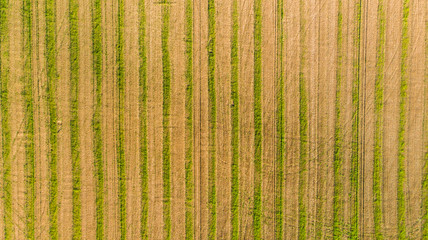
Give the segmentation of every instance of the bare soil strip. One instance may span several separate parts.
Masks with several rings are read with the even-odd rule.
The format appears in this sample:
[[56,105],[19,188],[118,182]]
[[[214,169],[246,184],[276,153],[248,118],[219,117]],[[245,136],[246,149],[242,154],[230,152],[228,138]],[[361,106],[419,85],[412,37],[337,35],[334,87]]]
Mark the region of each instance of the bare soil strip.
[[[424,149],[423,154],[424,167],[423,171],[422,194],[422,209],[424,209],[422,213],[422,237],[428,237],[428,133],[428,89],[428,83],[427,85],[428,77],[428,22],[426,22],[425,27],[425,59],[424,63],[425,63],[424,69],[425,73],[424,78],[425,76],[424,85],[424,116],[423,129],[424,133],[423,144]],[[428,3],[425,3],[425,19],[428,15]]]
[[[376,71],[369,71],[369,69],[376,69],[377,63],[377,47],[379,43],[377,41],[367,41],[370,39],[378,39],[379,32],[378,29],[378,1],[372,1],[369,3],[364,2],[361,9],[362,13],[361,43],[362,47],[360,65],[361,70],[360,77],[360,95],[359,93],[360,103],[359,117],[360,125],[359,136],[361,144],[360,155],[361,160],[359,181],[359,209],[359,232],[358,236],[361,238],[375,238],[374,211],[374,190],[375,183],[374,180],[374,163],[375,165],[374,150],[375,141],[374,139],[376,127],[375,108],[375,91]],[[375,227],[382,228],[382,221]],[[381,174],[380,170],[377,174]],[[353,233],[351,228],[351,234]]]
[[161,5],[152,3],[147,5],[148,49],[147,56],[148,66],[148,79],[152,79],[148,83],[148,131],[148,164],[149,182],[148,189],[149,193],[148,212],[148,239],[163,239],[163,230],[162,204],[163,200],[162,161],[162,136],[160,133],[162,130],[162,87],[162,78],[161,23]]
[[101,2],[102,30],[102,57],[103,55],[102,64],[102,111],[101,109],[102,123],[103,154],[104,182],[104,209],[103,213],[104,219],[104,238],[119,239],[121,234],[120,221],[119,191],[118,146],[117,142],[119,122],[119,111],[118,98],[119,100],[116,57],[117,52],[116,48],[117,38],[116,31],[117,27],[118,7],[116,0],[111,2]]
[[215,10],[220,13],[216,15],[216,73],[215,73],[217,104],[217,132],[216,136],[217,162],[216,170],[217,179],[216,181],[217,187],[217,239],[231,239],[231,227],[231,166],[232,162],[231,157],[231,98],[230,100],[231,87],[230,83],[231,77],[231,39],[232,27],[231,10],[232,4],[228,1],[215,1]]
[[306,32],[307,52],[307,64],[303,70],[307,78],[308,100],[308,147],[307,184],[307,238],[315,239],[317,200],[317,194],[318,188],[317,184],[318,176],[317,167],[318,151],[320,143],[317,141],[319,133],[318,128],[319,114],[318,110],[319,104],[318,94],[319,90],[319,47],[320,37],[319,32],[320,24],[319,20],[320,14],[320,2],[312,0],[308,2],[306,10],[307,14],[306,22],[307,22]]
[[263,151],[262,156],[262,189],[261,193],[262,197],[261,218],[261,235],[263,239],[275,239],[275,179],[276,167],[275,169],[276,125],[275,117],[276,115],[276,74],[275,67],[277,67],[275,58],[277,49],[276,42],[277,41],[276,34],[276,1],[262,2],[261,22],[262,28],[261,52],[262,90],[261,98],[262,108],[262,147]]
[[70,89],[71,85],[70,79],[71,75],[70,62],[70,39],[69,4],[67,1],[61,1],[56,4],[56,9],[57,13],[56,17],[57,25],[56,24],[57,59],[58,79],[56,97],[58,117],[57,121],[58,141],[58,202],[59,206],[58,213],[58,236],[60,239],[73,235],[72,229],[73,229],[73,205],[72,198],[73,184],[71,149],[70,147],[71,137],[70,125],[71,113],[71,93]]
[[194,2],[194,30],[194,65],[193,69],[194,79],[194,112],[197,113],[194,117],[194,154],[194,172],[195,186],[194,190],[195,196],[195,202],[194,217],[195,223],[194,227],[195,231],[194,236],[199,239],[205,239],[208,234],[208,194],[208,166],[207,162],[208,156],[208,95],[207,73],[208,74],[207,53],[206,49],[208,41],[208,30],[207,1],[198,0]]
[[413,239],[417,239],[422,238],[421,225],[422,209],[420,209],[422,197],[422,181],[424,161],[423,154],[424,154],[423,123],[424,100],[423,96],[424,94],[424,77],[426,78],[424,70],[425,51],[424,47],[425,39],[421,36],[424,36],[426,23],[427,19],[425,15],[425,10],[423,6],[423,1],[414,1],[410,3],[409,28],[409,43],[408,66],[409,82],[408,86],[407,131],[407,159],[406,163],[407,175],[407,217],[406,223],[407,223],[408,238]]
[[318,106],[319,111],[318,132],[319,136],[318,139],[319,144],[317,176],[318,181],[317,188],[316,224],[315,225],[316,231],[315,235],[316,239],[328,238],[332,238],[332,234],[333,198],[329,197],[333,195],[333,166],[334,126],[335,122],[333,117],[335,113],[335,94],[332,92],[335,87],[336,80],[334,71],[336,64],[336,40],[330,39],[336,39],[337,15],[335,14],[337,7],[336,2],[327,1],[323,1],[320,6],[319,47],[319,88],[318,97],[319,101]]
[[[25,179],[26,147],[26,122],[24,109],[25,96],[22,94],[25,86],[22,80],[24,68],[15,66],[22,66],[24,62],[22,58],[23,51],[22,44],[22,18],[20,14],[13,13],[21,13],[22,3],[9,1],[8,6],[8,10],[3,12],[7,14],[7,20],[4,24],[8,24],[7,31],[8,36],[2,39],[2,71],[8,82],[9,114],[10,138],[10,181],[9,197],[5,198],[7,204],[11,207],[10,211],[11,229],[10,235],[11,239],[26,239],[26,183]],[[6,186],[5,191],[9,190]]]
[[254,18],[253,14],[247,14],[253,11],[254,1],[239,0],[238,4],[239,12],[239,60],[239,81],[246,84],[239,84],[239,99],[240,145],[240,176],[239,180],[240,184],[240,227],[239,234],[240,239],[253,239],[253,209],[254,205],[253,201],[254,183],[254,124],[253,120],[254,116],[253,111],[253,76],[254,66],[253,62],[254,54],[254,38],[253,34],[254,28]]
[[96,100],[95,95],[96,91],[94,85],[96,85],[95,76],[97,72],[93,70],[93,65],[95,57],[92,53],[93,46],[92,37],[92,10],[93,8],[91,0],[79,0],[79,77],[80,75],[78,90],[79,88],[78,97],[79,101],[78,106],[80,148],[81,170],[81,198],[82,206],[81,211],[82,239],[97,239],[97,211],[96,196],[98,175],[96,175],[95,164],[94,138],[95,134],[94,131],[93,118]]
[[400,62],[401,34],[397,34],[401,32],[401,5],[398,1],[385,0],[386,10],[386,36],[390,36],[386,40],[386,47],[385,60],[386,68],[385,66],[384,113],[384,128],[389,130],[384,132],[384,173],[383,204],[385,223],[384,229],[385,233],[384,238],[398,238],[397,200],[398,158],[398,133],[399,105],[395,99],[399,99],[400,91]]
[[298,239],[299,195],[299,150],[300,146],[299,121],[299,78],[300,56],[301,48],[299,43],[300,39],[300,3],[296,1],[287,0],[283,3],[286,7],[285,14],[285,23],[284,21],[286,39],[285,44],[285,61],[286,65],[285,98],[286,105],[285,106],[285,142],[286,149],[285,170],[285,207],[284,218],[285,230],[284,228],[285,235],[284,239]]
[[185,104],[186,94],[186,69],[185,40],[185,4],[183,0],[179,2],[171,3],[171,16],[169,41],[171,66],[171,110],[170,114],[171,123],[170,127],[171,135],[171,228],[172,230],[171,239],[185,239],[186,235],[186,164],[185,148],[187,141],[185,137],[185,130],[186,118],[185,114],[186,108]]
[[126,235],[128,239],[141,239],[140,234],[141,194],[141,187],[140,165],[142,161],[140,158],[140,140],[139,136],[140,132],[139,115],[139,96],[140,92],[139,85],[139,52],[135,50],[138,49],[139,33],[138,15],[139,7],[138,8],[139,0],[124,1],[124,44],[125,86],[125,101],[124,105],[125,113],[124,119],[125,123],[125,151],[126,193]]
[[49,149],[48,142],[48,115],[47,110],[48,108],[46,90],[47,79],[46,74],[46,59],[44,54],[45,50],[45,30],[46,26],[44,8],[45,10],[45,0],[41,0],[39,1],[35,1],[34,8],[34,20],[35,38],[33,42],[34,49],[35,49],[33,57],[35,60],[34,73],[36,85],[35,96],[35,119],[38,119],[35,123],[35,135],[38,136],[34,148],[40,150],[36,152],[36,207],[36,238],[49,239],[49,178],[48,172],[49,166],[48,153]]

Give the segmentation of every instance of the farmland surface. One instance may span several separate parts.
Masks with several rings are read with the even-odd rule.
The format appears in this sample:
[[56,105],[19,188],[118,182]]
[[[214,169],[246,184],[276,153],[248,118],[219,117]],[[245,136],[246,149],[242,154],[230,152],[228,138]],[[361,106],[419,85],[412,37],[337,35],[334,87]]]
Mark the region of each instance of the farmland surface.
[[166,239],[428,239],[428,1],[424,0],[53,0],[0,0],[0,239],[73,239]]

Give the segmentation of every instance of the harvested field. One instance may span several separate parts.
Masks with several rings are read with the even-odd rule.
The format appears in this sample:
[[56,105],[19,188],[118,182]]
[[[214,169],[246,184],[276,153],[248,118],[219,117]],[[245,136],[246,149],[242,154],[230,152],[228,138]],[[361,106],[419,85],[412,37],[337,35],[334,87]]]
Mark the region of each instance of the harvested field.
[[183,0],[179,1],[153,0],[21,0],[0,0],[0,239],[279,239],[428,239],[428,2],[421,0],[271,0]]

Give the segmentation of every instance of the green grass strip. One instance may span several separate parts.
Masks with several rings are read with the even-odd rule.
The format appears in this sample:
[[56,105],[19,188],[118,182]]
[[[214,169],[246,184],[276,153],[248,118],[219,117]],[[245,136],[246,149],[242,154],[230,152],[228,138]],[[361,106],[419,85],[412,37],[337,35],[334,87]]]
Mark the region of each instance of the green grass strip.
[[405,140],[406,130],[405,132],[406,124],[407,91],[408,73],[408,57],[409,39],[408,28],[409,6],[410,0],[404,0],[403,5],[401,47],[401,63],[400,100],[400,105],[398,141],[398,173],[397,196],[398,239],[406,239],[407,235],[406,226],[406,204],[404,188],[406,180],[405,164],[406,158],[405,154],[406,144]]
[[186,19],[185,33],[186,51],[185,49],[186,61],[186,70],[185,74],[186,80],[185,114],[186,119],[185,122],[185,176],[186,180],[185,184],[186,188],[185,213],[185,219],[186,239],[194,239],[194,224],[193,220],[194,204],[193,206],[194,198],[193,153],[193,0],[185,0],[185,21]]
[[80,154],[79,123],[79,118],[78,114],[79,108],[79,53],[79,34],[78,23],[79,19],[78,17],[79,9],[78,0],[70,0],[69,2],[70,50],[70,83],[71,111],[70,127],[71,145],[72,171],[72,183],[73,187],[72,196],[72,202],[73,206],[72,219],[73,224],[72,235],[72,240],[79,240],[82,238],[81,211],[81,177]]
[[337,30],[337,58],[336,81],[336,96],[335,105],[336,117],[335,122],[334,145],[334,185],[333,208],[333,239],[342,239],[343,219],[343,196],[342,198],[343,191],[342,168],[343,163],[342,142],[341,115],[340,107],[341,105],[341,95],[342,73],[342,63],[343,54],[342,56],[343,35],[342,31],[343,27],[342,1],[338,0],[338,12],[337,19],[338,23]]
[[34,107],[32,73],[32,0],[25,0],[22,7],[23,27],[22,31],[23,37],[23,43],[24,63],[23,67],[24,79],[23,77],[24,85],[24,89],[23,94],[25,114],[25,132],[26,140],[25,149],[26,161],[25,168],[26,182],[25,203],[26,227],[25,234],[27,239],[35,239],[35,157],[34,134]]
[[58,145],[57,147],[58,137],[57,135],[58,131],[57,120],[56,91],[58,78],[57,65],[56,31],[56,0],[47,0],[45,8],[46,26],[46,53],[47,82],[47,94],[49,118],[49,138],[50,148],[49,155],[50,159],[49,166],[49,172],[50,176],[49,185],[49,205],[50,239],[54,240],[58,238],[58,212],[59,208],[58,199],[58,175],[57,170],[58,166]]
[[94,137],[93,142],[94,159],[96,182],[96,240],[104,240],[104,171],[102,129],[102,95],[103,67],[102,30],[101,25],[102,21],[101,4],[101,0],[94,0],[92,7],[92,48],[93,58],[92,62],[93,74],[93,81],[95,94],[94,101],[94,110],[92,120],[92,125]]
[[253,230],[253,235],[254,239],[261,239],[262,235],[261,227],[262,209],[262,200],[261,196],[262,192],[262,102],[262,30],[262,0],[254,0],[254,183]]
[[355,0],[355,33],[353,41],[354,47],[353,72],[352,102],[353,107],[352,130],[352,144],[350,180],[351,184],[350,188],[351,204],[350,228],[349,237],[351,239],[358,239],[359,235],[359,175],[360,177],[359,168],[359,157],[360,153],[359,140],[360,107],[360,101],[359,97],[360,91],[360,54],[361,32],[361,0]]
[[0,98],[2,137],[2,156],[3,164],[2,168],[3,178],[2,195],[4,207],[4,239],[7,240],[12,239],[13,230],[12,213],[12,199],[11,164],[11,135],[9,121],[9,109],[10,105],[9,100],[9,89],[8,91],[9,83],[9,45],[8,12],[9,0],[0,0],[0,75],[1,93]]
[[[324,214],[325,204],[325,187],[324,182],[325,184],[325,178],[322,173],[325,173],[326,166],[325,165],[325,151],[319,151],[318,156],[318,166],[317,173],[318,171],[317,182],[317,194],[316,211],[315,234],[315,239],[322,239],[325,234],[324,227],[324,220],[325,212]],[[319,149],[323,149],[325,145],[326,144],[322,142],[322,137],[318,137],[317,139],[319,142]]]
[[277,108],[276,111],[276,137],[277,135],[276,144],[277,148],[276,161],[276,172],[275,214],[275,239],[283,239],[284,233],[284,183],[284,170],[285,148],[285,119],[284,88],[285,87],[284,82],[283,56],[284,44],[284,34],[282,22],[284,18],[284,11],[283,9],[284,5],[283,0],[277,0],[277,30],[278,34],[277,39],[277,74],[278,87],[276,95]]
[[[317,195],[316,204],[315,239],[321,239],[325,236],[324,225],[325,217],[326,199],[327,195],[325,191],[326,187],[325,183],[327,178],[325,177],[327,168],[325,163],[328,158],[326,157],[327,153],[326,146],[326,140],[325,142],[323,134],[318,134],[317,139],[318,143],[317,164],[317,190],[316,197]],[[319,91],[318,96],[318,100],[319,102],[321,93]],[[321,125],[321,130],[323,127],[322,123],[317,123],[318,126]],[[318,78],[321,79],[320,74],[320,70],[318,73]],[[320,49],[321,44],[318,42],[318,46]],[[321,54],[318,58],[321,59]]]
[[383,239],[382,226],[383,213],[382,210],[382,188],[383,154],[383,113],[384,109],[383,105],[384,99],[384,78],[385,56],[385,37],[386,21],[383,0],[379,0],[378,5],[378,34],[376,66],[375,91],[375,134],[373,174],[373,195],[375,239]]
[[139,0],[139,55],[140,59],[139,76],[139,102],[140,134],[140,160],[141,190],[141,239],[146,240],[148,239],[148,207],[149,203],[148,188],[148,149],[147,126],[147,91],[148,93],[147,84],[147,56],[146,33],[146,17],[145,0]]
[[215,25],[215,0],[208,0],[208,44],[207,48],[208,52],[208,89],[209,107],[208,111],[209,125],[209,134],[208,132],[209,146],[208,187],[208,207],[209,211],[208,222],[208,239],[212,240],[216,238],[217,209],[216,184],[216,110],[216,98],[215,75],[215,42],[216,38]]
[[299,146],[300,151],[299,162],[299,176],[298,199],[298,207],[299,211],[298,222],[298,239],[306,239],[307,229],[307,208],[306,204],[307,184],[307,173],[308,151],[308,99],[306,87],[306,78],[304,73],[306,65],[306,45],[305,41],[306,35],[306,22],[304,13],[305,11],[305,1],[301,0],[299,8],[300,14],[300,55],[299,78],[299,124],[300,139]]
[[239,240],[239,202],[240,193],[239,184],[239,48],[239,23],[238,0],[232,0],[232,25],[231,48],[231,102],[232,100],[231,109],[231,148],[232,154],[231,177],[231,240]]
[[171,77],[169,43],[170,12],[170,2],[164,2],[162,6],[162,29],[161,33],[162,43],[162,61],[163,83],[163,150],[162,154],[163,162],[163,210],[164,232],[164,239],[168,240],[171,239],[171,154],[170,147],[171,143],[170,130],[170,119],[171,97]]
[[425,86],[424,99],[424,110],[423,133],[424,148],[423,157],[424,165],[422,183],[422,233],[423,239],[428,239],[428,133],[428,113],[427,115],[428,107],[427,109],[428,103],[428,45],[428,21],[426,21],[425,36],[425,77],[424,82]]
[[118,123],[117,150],[118,157],[117,161],[117,165],[119,181],[119,209],[120,233],[120,239],[125,240],[126,238],[126,176],[125,142],[125,119],[124,121],[125,113],[125,72],[124,49],[124,17],[125,13],[124,8],[124,0],[118,0],[118,14],[117,37],[116,49],[117,77],[118,96],[119,100],[118,105],[119,110]]

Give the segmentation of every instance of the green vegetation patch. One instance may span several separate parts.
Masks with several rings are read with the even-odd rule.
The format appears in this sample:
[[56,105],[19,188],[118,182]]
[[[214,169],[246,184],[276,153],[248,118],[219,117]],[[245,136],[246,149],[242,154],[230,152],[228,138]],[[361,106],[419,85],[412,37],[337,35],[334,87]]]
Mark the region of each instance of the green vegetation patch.
[[254,239],[261,239],[261,235],[262,201],[261,197],[262,189],[262,102],[262,48],[262,0],[254,0],[254,176],[253,223],[253,235]]
[[92,65],[93,71],[95,95],[94,104],[94,111],[92,121],[92,125],[94,137],[93,141],[94,145],[93,149],[94,153],[95,163],[96,189],[96,240],[104,240],[104,173],[102,129],[102,84],[103,78],[102,74],[103,68],[102,31],[101,26],[102,21],[101,8],[101,0],[94,0],[92,8],[92,46],[93,60]]
[[276,239],[282,239],[284,234],[283,223],[284,225],[284,193],[284,170],[285,148],[285,119],[284,86],[283,52],[284,48],[284,34],[282,22],[284,17],[284,11],[283,9],[284,5],[283,0],[277,0],[277,30],[278,34],[277,41],[277,69],[278,73],[277,78],[278,89],[276,95],[277,108],[276,119],[276,126],[277,142],[276,167],[275,212],[275,235]]
[[185,32],[186,51],[185,49],[186,61],[186,67],[185,74],[186,82],[185,115],[186,118],[185,123],[185,177],[186,194],[185,206],[186,204],[185,213],[185,223],[186,239],[194,239],[194,225],[193,221],[194,203],[194,196],[193,153],[193,4],[192,0],[186,0],[185,5],[185,17],[186,21]]
[[341,117],[341,106],[340,108],[341,100],[341,95],[342,73],[343,68],[342,66],[343,62],[342,58],[343,58],[342,50],[343,42],[343,35],[342,31],[343,27],[342,0],[339,0],[338,12],[337,19],[338,23],[337,38],[337,58],[336,81],[336,96],[335,105],[336,117],[335,122],[334,145],[334,185],[333,208],[333,239],[342,239],[343,219],[343,199],[342,195],[343,193],[342,164],[343,166],[342,140]]
[[382,226],[382,192],[382,183],[383,149],[383,118],[384,86],[384,77],[385,55],[385,25],[386,21],[383,0],[378,1],[378,36],[377,51],[376,68],[375,91],[375,136],[373,174],[373,195],[374,215],[375,237],[377,239],[383,239]]
[[304,72],[306,65],[306,46],[305,42],[306,34],[305,35],[306,22],[304,13],[306,9],[304,0],[301,0],[299,9],[300,13],[300,55],[299,78],[299,121],[300,141],[299,146],[300,150],[299,163],[299,178],[298,201],[299,216],[298,217],[298,239],[306,239],[307,229],[307,208],[306,204],[307,180],[308,146],[308,99],[306,87],[306,78]]
[[79,240],[82,238],[81,209],[81,172],[79,126],[79,118],[78,114],[79,108],[79,52],[79,33],[78,24],[79,20],[78,16],[79,12],[79,5],[77,0],[70,0],[69,5],[69,15],[70,53],[70,80],[71,114],[70,126],[71,146],[72,170],[72,184],[73,188],[72,193],[72,202],[73,206],[72,215],[72,225],[73,223],[72,236],[73,240]]
[[45,15],[46,21],[46,50],[45,54],[47,63],[46,62],[47,74],[47,94],[49,118],[49,141],[50,145],[49,158],[49,172],[50,176],[49,185],[49,206],[50,238],[54,240],[58,238],[58,212],[59,208],[58,199],[58,175],[57,170],[58,166],[58,148],[57,144],[58,140],[57,132],[58,134],[56,95],[57,82],[58,78],[57,65],[56,31],[56,0],[47,0],[46,3]]
[[407,239],[406,222],[406,202],[404,188],[406,180],[406,175],[405,164],[406,158],[405,154],[406,144],[405,140],[406,130],[405,132],[406,124],[406,113],[408,70],[408,49],[409,47],[408,20],[410,8],[409,7],[410,0],[404,0],[403,3],[402,27],[401,46],[401,66],[400,99],[399,129],[398,136],[398,167],[397,202],[398,234],[398,239]]
[[141,238],[144,240],[148,240],[148,205],[149,201],[148,190],[148,150],[147,127],[147,56],[146,33],[146,19],[145,0],[139,0],[139,55],[140,59],[139,76],[139,107],[140,129],[140,158],[141,196]]
[[209,112],[209,159],[208,194],[208,207],[209,211],[208,224],[208,239],[216,239],[216,229],[217,213],[216,209],[217,205],[216,188],[216,143],[216,99],[215,76],[215,42],[216,38],[215,27],[215,0],[208,0],[208,44],[207,48],[208,52],[208,84],[209,106],[208,112]]
[[23,43],[24,63],[23,67],[24,79],[23,77],[24,85],[24,89],[23,93],[25,114],[25,132],[26,140],[25,149],[26,161],[25,168],[26,182],[25,203],[26,227],[25,234],[27,239],[35,239],[35,156],[34,133],[34,107],[32,73],[32,28],[32,1],[28,0],[24,0],[22,8],[23,14],[23,27],[22,31],[23,37]]
[[9,109],[10,105],[9,100],[9,89],[8,91],[9,83],[9,45],[8,12],[9,0],[0,0],[0,77],[1,91],[0,98],[2,138],[2,164],[3,181],[2,194],[4,209],[3,217],[4,223],[4,236],[5,240],[12,239],[13,230],[12,213],[12,201],[11,164],[11,136],[9,120]]
[[356,0],[355,5],[355,19],[354,46],[353,73],[352,102],[353,107],[352,134],[352,138],[351,169],[350,173],[351,191],[351,205],[350,228],[349,239],[358,239],[359,225],[359,159],[360,152],[359,139],[360,109],[360,101],[359,97],[360,91],[360,58],[361,26],[361,4],[360,0]]
[[232,154],[231,177],[231,239],[235,240],[239,239],[239,199],[240,195],[239,184],[239,54],[239,42],[238,38],[239,32],[239,27],[238,0],[232,0],[232,25],[231,48],[231,102],[232,100],[231,109],[231,148]]
[[119,114],[118,119],[117,153],[118,158],[117,161],[117,165],[119,181],[119,210],[120,232],[120,239],[125,240],[126,238],[126,178],[126,170],[125,147],[125,86],[126,82],[125,77],[124,45],[124,17],[125,13],[124,8],[124,0],[119,0],[118,7],[118,17],[117,34],[116,53],[117,75],[118,101]]
[[170,16],[170,4],[162,4],[162,29],[161,33],[162,43],[162,60],[163,82],[163,150],[162,154],[163,160],[163,209],[164,231],[164,239],[171,240],[171,171],[170,132],[170,119],[171,97],[171,81],[170,58],[169,45],[168,47],[169,38]]

